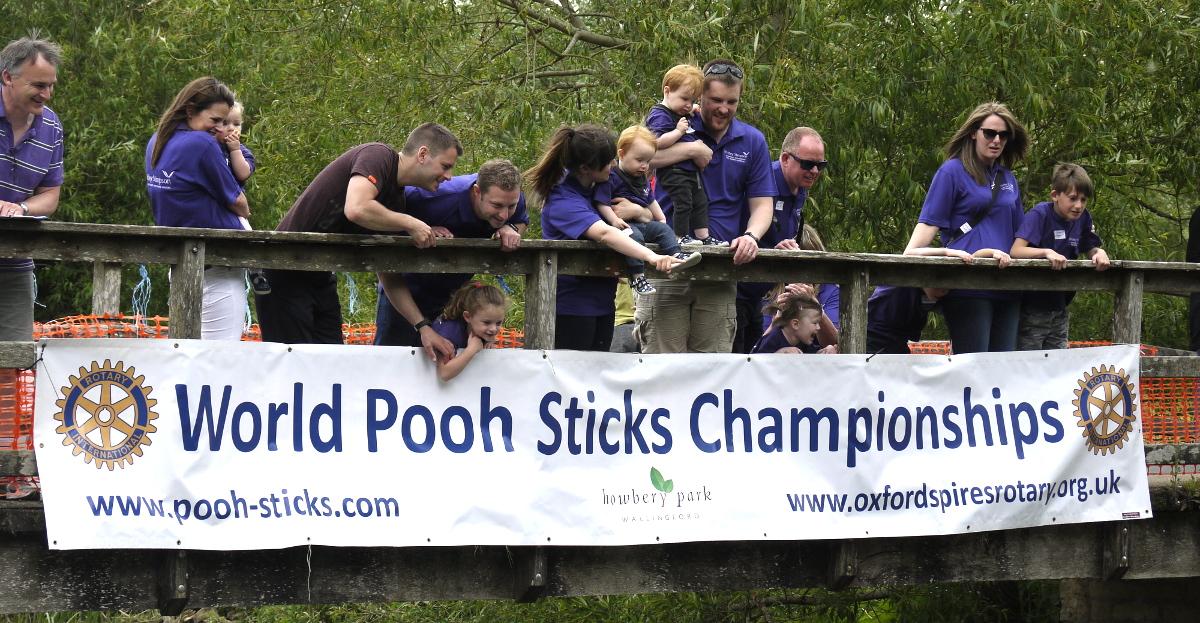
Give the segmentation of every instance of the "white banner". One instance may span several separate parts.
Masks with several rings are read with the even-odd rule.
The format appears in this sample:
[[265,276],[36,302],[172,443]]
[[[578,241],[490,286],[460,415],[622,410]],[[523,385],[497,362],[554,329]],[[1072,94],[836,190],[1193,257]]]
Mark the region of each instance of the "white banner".
[[1139,412],[1137,347],[1119,347],[953,356],[633,355],[563,351],[498,350],[481,352],[461,376],[443,385],[420,352],[406,348],[116,339],[112,340],[47,340],[37,370],[36,440],[50,548],[266,549],[308,544],[354,546],[541,545],[618,545],[717,540],[798,540],[942,534],[1151,517]]

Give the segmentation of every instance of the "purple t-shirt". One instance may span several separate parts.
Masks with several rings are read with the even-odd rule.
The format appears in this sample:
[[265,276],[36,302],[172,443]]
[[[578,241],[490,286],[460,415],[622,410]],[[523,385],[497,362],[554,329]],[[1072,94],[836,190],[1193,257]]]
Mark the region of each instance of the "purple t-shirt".
[[642,176],[634,177],[614,166],[611,171],[608,181],[599,183],[594,187],[593,198],[594,202],[600,204],[608,204],[615,198],[624,198],[639,206],[648,208],[654,201],[651,185],[646,177]]
[[[435,192],[415,187],[404,187],[405,212],[431,226],[445,227],[457,238],[489,238],[496,232],[487,221],[479,219],[475,214],[471,197],[471,189],[478,177],[477,172],[472,174],[456,176],[441,184]],[[451,294],[471,278],[473,274],[450,273],[440,274],[405,273],[404,278],[414,300],[425,316],[435,316],[449,299]],[[519,195],[517,207],[506,223],[513,224],[527,224],[529,220],[524,193]]]
[[242,191],[229,166],[225,151],[210,133],[191,130],[181,123],[162,151],[157,164],[152,164],[151,159],[157,139],[157,133],[150,138],[145,151],[145,169],[147,188],[156,226],[189,227],[243,230],[236,214],[229,209]]
[[[644,123],[647,128],[657,136],[670,132],[675,130],[681,116],[660,103],[653,106],[647,115]],[[694,162],[687,160],[669,166],[676,169],[695,172],[697,168]],[[676,143],[692,142],[699,139],[695,132],[689,133],[685,132]],[[689,120],[690,128],[697,129],[698,114],[694,114]]]
[[[550,240],[586,240],[585,232],[595,223],[602,220],[593,203],[593,189],[583,187],[574,175],[568,173],[564,179],[551,190],[542,208],[541,221],[543,238]],[[615,312],[614,301],[617,279],[608,277],[581,277],[562,275],[557,279],[557,314],[590,317],[604,316]]]
[[[759,242],[759,248],[772,249],[780,242],[786,239],[796,239],[803,222],[803,208],[809,189],[799,188],[796,194],[792,194],[782,173],[780,161],[776,160],[771,163],[771,178],[774,190],[772,204],[772,222],[766,233]],[[774,285],[770,283],[754,282],[738,282],[738,300],[755,301],[761,299]],[[739,230],[744,231],[748,218],[748,212]]]
[[[1102,241],[1096,233],[1090,213],[1085,209],[1080,217],[1074,221],[1068,221],[1059,217],[1055,211],[1052,202],[1041,202],[1026,213],[1017,232],[1015,237],[1026,240],[1029,246],[1044,249],[1052,249],[1070,260],[1074,259],[1102,245]],[[1029,291],[1023,295],[1023,305],[1042,309],[1065,309],[1073,298],[1075,292],[1061,292]]]
[[818,348],[811,344],[791,344],[784,335],[782,329],[776,328],[768,331],[757,341],[751,351],[752,354],[770,353],[772,354],[783,348],[792,347],[799,348],[803,353],[810,354],[816,353]]
[[[63,180],[63,158],[64,148],[62,127],[56,114],[48,107],[43,107],[43,113],[36,116],[18,145],[13,145],[12,139],[14,134],[0,95],[0,200],[19,204],[29,199],[37,188],[62,186]],[[26,272],[34,270],[32,259],[0,258],[0,271],[11,272]],[[0,94],[4,88],[0,86]]]
[[465,321],[461,319],[453,320],[440,317],[431,323],[431,327],[435,330],[435,332],[446,339],[453,344],[456,349],[463,349],[467,346],[469,334],[469,330]]
[[[735,118],[718,144],[704,130],[701,117],[695,114],[692,119],[695,135],[714,151],[712,160],[700,174],[709,202],[709,222],[711,234],[723,240],[733,240],[743,232],[748,218],[750,198],[774,196],[775,188],[771,178],[771,156],[764,136],[758,129]],[[670,222],[673,204],[665,190],[660,185],[655,189],[657,200]]]
[[[990,182],[981,186],[967,172],[959,158],[953,158],[944,162],[936,172],[928,190],[918,221],[941,229],[941,239],[944,247],[972,253],[986,247],[1006,252],[1010,250],[1017,230],[1024,215],[1018,184],[1012,172],[997,164],[985,175]],[[954,290],[947,297],[1015,298],[1012,293],[982,290]],[[964,235],[959,228],[975,218],[979,214],[986,215]],[[993,202],[992,178],[998,188]]]

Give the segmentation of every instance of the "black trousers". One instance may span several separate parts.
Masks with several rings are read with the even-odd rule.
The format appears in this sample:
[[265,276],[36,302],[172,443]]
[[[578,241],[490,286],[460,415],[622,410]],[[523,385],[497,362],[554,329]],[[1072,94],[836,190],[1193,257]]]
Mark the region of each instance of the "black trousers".
[[271,284],[271,294],[255,295],[256,305],[263,341],[296,344],[343,344],[342,318],[338,296],[336,274],[328,272],[265,270],[265,274]]
[[610,313],[603,316],[589,316],[557,315],[555,329],[555,349],[608,352],[610,350],[614,328],[615,313]]
[[737,321],[732,352],[745,354],[750,353],[757,341],[763,336],[761,301],[754,301],[740,298],[736,301]]

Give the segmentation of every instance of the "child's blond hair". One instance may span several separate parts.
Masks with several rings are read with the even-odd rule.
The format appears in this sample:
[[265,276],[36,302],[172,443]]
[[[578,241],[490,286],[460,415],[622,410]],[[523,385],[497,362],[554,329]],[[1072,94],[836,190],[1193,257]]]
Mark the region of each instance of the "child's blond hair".
[[679,90],[680,88],[687,87],[691,89],[694,95],[699,95],[703,89],[704,75],[697,66],[688,64],[681,64],[673,67],[666,72],[663,78],[662,86],[673,91]]
[[644,141],[657,149],[657,138],[654,133],[644,126],[640,125],[634,125],[624,129],[619,136],[617,142],[617,148],[619,152],[624,153],[638,140]]

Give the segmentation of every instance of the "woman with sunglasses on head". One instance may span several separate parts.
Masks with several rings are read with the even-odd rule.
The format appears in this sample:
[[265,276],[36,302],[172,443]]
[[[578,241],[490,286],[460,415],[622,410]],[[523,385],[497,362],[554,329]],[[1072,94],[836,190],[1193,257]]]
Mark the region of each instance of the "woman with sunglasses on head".
[[[1028,145],[1027,132],[1004,104],[990,102],[976,107],[945,147],[948,158],[934,175],[918,220],[904,254],[910,255],[958,257],[969,264],[975,258],[995,258],[1002,269],[1010,263],[1010,257],[1004,250],[1010,248],[1024,213],[1018,185],[1010,168],[1024,156]],[[1011,351],[1015,349],[1020,299],[1015,293],[987,290],[953,290],[942,301],[954,353]],[[941,248],[929,246],[940,232]]]

